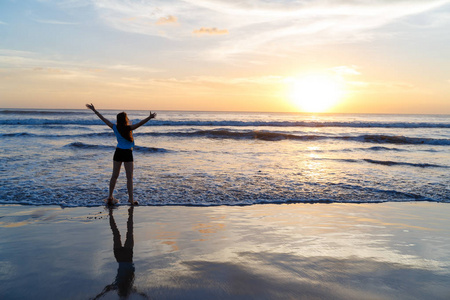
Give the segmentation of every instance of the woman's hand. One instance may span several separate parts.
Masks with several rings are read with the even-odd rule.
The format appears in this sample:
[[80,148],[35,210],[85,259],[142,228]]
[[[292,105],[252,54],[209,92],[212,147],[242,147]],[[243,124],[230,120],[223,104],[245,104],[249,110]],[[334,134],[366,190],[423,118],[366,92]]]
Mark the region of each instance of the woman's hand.
[[86,107],[90,109],[95,112],[95,108],[93,104],[92,103],[90,104],[86,104]]
[[102,114],[97,111],[92,103],[90,104],[86,104],[86,106],[87,108],[92,110],[108,127],[113,128],[113,123],[112,123],[104,117],[103,116]]
[[155,118],[157,115],[157,113],[151,113],[150,111],[150,119]]

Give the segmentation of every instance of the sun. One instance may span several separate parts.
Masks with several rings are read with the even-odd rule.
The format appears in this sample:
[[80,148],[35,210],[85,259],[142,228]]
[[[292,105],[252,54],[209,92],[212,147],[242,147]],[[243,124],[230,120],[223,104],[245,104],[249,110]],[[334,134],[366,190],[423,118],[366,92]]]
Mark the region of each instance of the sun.
[[309,75],[304,77],[299,78],[292,80],[292,88],[290,97],[293,102],[301,111],[318,113],[325,112],[338,102],[343,97],[343,88],[339,81],[330,76],[322,75]]

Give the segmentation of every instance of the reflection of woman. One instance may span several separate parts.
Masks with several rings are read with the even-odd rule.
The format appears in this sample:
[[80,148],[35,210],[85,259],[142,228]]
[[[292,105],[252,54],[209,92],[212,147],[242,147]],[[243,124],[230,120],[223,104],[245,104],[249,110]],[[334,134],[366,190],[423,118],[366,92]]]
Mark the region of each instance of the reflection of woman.
[[127,231],[126,238],[124,245],[122,247],[121,236],[114,219],[112,211],[112,208],[109,209],[110,225],[113,235],[113,249],[115,258],[119,265],[115,281],[111,284],[106,286],[101,293],[92,299],[98,299],[102,297],[107,293],[116,289],[119,296],[124,299],[128,298],[132,293],[136,293],[143,297],[149,299],[144,293],[138,293],[136,289],[133,286],[135,276],[134,274],[135,270],[133,262],[133,249],[134,245],[133,224],[133,207],[130,207],[128,211]]
[[134,140],[132,131],[147,123],[151,119],[156,117],[156,113],[151,114],[146,118],[136,124],[131,124],[125,112],[117,113],[117,124],[112,123],[101,115],[95,108],[93,104],[85,104],[90,109],[107,125],[114,131],[118,142],[113,159],[113,171],[110,182],[109,191],[109,195],[107,201],[108,204],[114,204],[118,200],[114,199],[113,194],[117,179],[119,175],[121,166],[123,161],[127,179],[127,188],[129,197],[129,201],[131,205],[137,204],[137,202],[133,200],[133,155],[132,151],[134,146]]
[[119,265],[119,266],[115,282],[114,283],[117,287],[119,296],[128,296],[131,291],[133,285],[134,279],[134,272],[135,270],[133,262],[133,249],[134,245],[133,224],[133,209],[131,206],[129,209],[129,215],[127,223],[127,228],[126,239],[124,244],[122,247],[121,237],[112,213],[112,209],[110,209],[110,226],[113,233],[113,249],[115,258]]

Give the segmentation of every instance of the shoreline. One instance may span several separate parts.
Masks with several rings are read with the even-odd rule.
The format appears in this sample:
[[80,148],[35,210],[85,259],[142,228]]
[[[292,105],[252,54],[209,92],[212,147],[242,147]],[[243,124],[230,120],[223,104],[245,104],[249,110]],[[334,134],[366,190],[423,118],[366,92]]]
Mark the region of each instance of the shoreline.
[[[345,204],[354,205],[374,205],[394,203],[397,204],[414,204],[421,203],[444,204],[450,204],[450,202],[446,200],[439,201],[422,199],[417,200],[394,200],[354,201],[347,201],[349,202],[323,199],[325,200],[285,201],[263,201],[252,203],[238,203],[234,204],[228,203],[201,203],[197,204],[193,203],[164,203],[160,204],[156,203],[151,203],[141,204],[140,200],[135,200],[139,203],[133,207],[146,207],[150,208],[155,207],[185,207],[187,208],[192,207],[205,208],[212,207],[210,208],[219,207],[245,207],[271,205],[318,205],[347,205]],[[77,206],[49,203],[38,204],[34,203],[20,203],[0,202],[0,207],[14,206],[33,207],[43,207],[67,209],[97,208],[101,207],[110,208],[105,204],[106,199],[96,204],[90,204],[81,206]],[[112,208],[127,207],[131,206],[127,200],[118,201]]]
[[[446,299],[450,293],[450,206],[446,203],[422,202],[385,202],[381,203],[323,203],[267,204],[244,206],[119,206],[110,212],[104,206],[86,207],[74,207],[19,205],[0,204],[0,295],[6,299],[32,298],[37,299],[92,299],[104,292],[104,299],[117,298],[120,293],[129,293],[130,299],[207,299],[363,299]],[[133,238],[132,261],[120,261],[113,247],[118,230],[123,248]]]

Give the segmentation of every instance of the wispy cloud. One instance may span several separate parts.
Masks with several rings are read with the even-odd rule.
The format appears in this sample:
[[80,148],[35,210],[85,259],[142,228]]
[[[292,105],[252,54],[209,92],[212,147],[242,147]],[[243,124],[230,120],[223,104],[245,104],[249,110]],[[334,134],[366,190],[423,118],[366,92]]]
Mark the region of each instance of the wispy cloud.
[[380,90],[387,91],[385,90],[396,91],[409,91],[413,89],[417,89],[415,85],[409,82],[399,81],[346,81],[346,85],[350,87],[354,91],[359,91],[363,90],[367,92],[368,91],[379,92]]
[[404,17],[421,13],[435,8],[450,1],[397,1],[393,2],[383,1],[333,1],[310,1],[296,7],[287,4],[287,9],[280,7],[271,11],[262,5],[256,9],[248,8],[247,17],[242,16],[247,9],[244,7],[234,6],[233,10],[228,6],[227,11],[233,11],[236,16],[240,16],[228,27],[233,30],[233,38],[228,41],[223,42],[220,48],[214,50],[213,56],[228,56],[245,52],[250,53],[263,48],[269,53],[278,53],[287,49],[294,49],[314,45],[324,45],[336,43],[350,43],[371,40],[380,36],[388,36],[393,34],[391,31],[388,35],[379,29]]
[[162,70],[149,68],[144,67],[140,66],[132,65],[116,64],[105,68],[107,68],[107,69],[123,71],[132,72],[152,73],[155,73],[162,72]]
[[105,72],[125,74],[139,74],[143,75],[162,72],[162,70],[151,68],[147,68],[143,66],[120,64],[111,64],[105,65],[94,63],[56,59],[51,57],[47,57],[39,53],[25,51],[21,51],[9,49],[0,49],[0,69],[5,68],[17,70],[32,70],[38,72],[49,73],[53,74],[60,73],[94,73]]
[[160,17],[156,22],[157,25],[159,25],[174,24],[178,22],[177,17],[171,15],[164,17]]
[[[277,53],[288,44],[290,48],[302,47],[306,45],[312,45],[360,41],[373,39],[380,34],[374,30],[403,18],[435,9],[450,2],[449,0],[438,0],[420,1],[400,0],[392,1],[382,0],[366,1],[360,0],[346,1],[342,0],[332,1],[325,0],[305,1],[268,1],[262,0],[248,1],[202,0],[166,1],[161,0],[147,1],[135,1],[104,0],[92,2],[101,17],[108,25],[120,30],[148,35],[161,36],[172,39],[189,41],[193,34],[227,34],[227,38],[204,49],[212,51],[211,56],[218,57],[256,51],[262,48],[272,53]],[[176,20],[181,26],[162,32],[158,25],[175,21],[169,16],[177,16]],[[122,20],[131,17],[139,17],[131,24],[124,25]],[[204,23],[214,25],[209,27],[204,27]],[[227,28],[221,30],[216,28]]]
[[220,35],[227,34],[229,33],[227,29],[223,29],[211,28],[202,27],[199,29],[197,29],[193,31],[194,34],[199,35],[205,35],[203,34],[212,35]]
[[350,75],[360,75],[361,73],[355,69],[357,69],[357,67],[353,65],[351,66],[339,66],[331,68],[329,70],[341,76]]
[[76,25],[79,24],[74,22],[70,22],[55,20],[50,20],[36,19],[33,21],[44,24],[62,25]]
[[239,95],[246,94],[257,94],[263,96],[275,93],[285,86],[285,78],[277,76],[243,77],[231,78],[216,76],[192,76],[176,78],[174,77],[149,78],[133,77],[125,77],[110,79],[106,84],[116,87],[141,90],[147,90],[156,89],[164,92],[165,96],[168,94],[179,96],[181,95],[192,94],[197,96],[208,95],[212,92],[219,94],[235,93],[238,91]]

